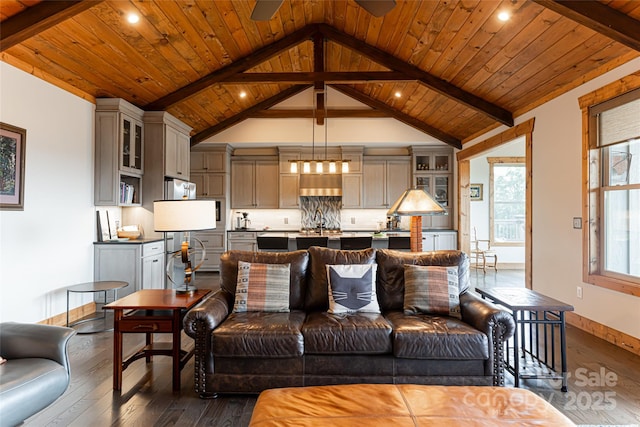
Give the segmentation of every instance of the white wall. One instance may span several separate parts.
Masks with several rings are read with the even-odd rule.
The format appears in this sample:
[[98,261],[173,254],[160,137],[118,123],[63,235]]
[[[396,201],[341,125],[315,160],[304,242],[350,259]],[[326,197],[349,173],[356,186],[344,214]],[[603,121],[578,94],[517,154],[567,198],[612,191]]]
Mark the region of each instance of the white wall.
[[[93,280],[93,243],[94,238],[93,175],[94,105],[0,61],[0,121],[26,129],[25,199],[23,211],[0,211],[0,321],[38,322],[66,311],[66,297],[65,286]],[[72,300],[72,306],[77,306],[87,300],[81,298]]]
[[[573,305],[577,314],[640,339],[640,298],[588,284],[582,282],[582,230],[572,229],[572,218],[582,216],[582,154],[581,113],[578,103],[578,98],[640,69],[640,59],[636,59],[573,90],[517,118],[516,125],[535,116],[533,147],[533,289]],[[505,130],[504,126],[473,140],[469,146]],[[576,286],[583,286],[583,299],[576,298]]]

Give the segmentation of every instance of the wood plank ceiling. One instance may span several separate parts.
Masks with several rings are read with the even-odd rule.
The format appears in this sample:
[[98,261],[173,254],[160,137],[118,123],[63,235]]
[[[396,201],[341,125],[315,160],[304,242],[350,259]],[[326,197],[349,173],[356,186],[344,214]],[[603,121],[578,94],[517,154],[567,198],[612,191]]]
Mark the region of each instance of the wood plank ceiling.
[[[180,0],[59,2],[28,0],[1,0],[0,5],[0,59],[91,100],[98,97],[121,97],[146,110],[165,109],[194,128],[192,145],[250,117],[312,116],[310,111],[273,112],[270,107],[312,85],[322,87],[325,83],[373,108],[368,111],[339,110],[327,112],[331,116],[391,116],[458,148],[463,142],[501,124],[513,125],[513,118],[640,55],[640,2],[632,0],[589,2],[459,0],[443,1],[398,0],[396,7],[384,17],[375,18],[351,0],[286,0],[271,21],[255,22],[249,18],[256,0]],[[130,25],[125,18],[133,11],[140,15],[140,22]],[[504,23],[495,16],[502,11],[510,12],[512,18]]]

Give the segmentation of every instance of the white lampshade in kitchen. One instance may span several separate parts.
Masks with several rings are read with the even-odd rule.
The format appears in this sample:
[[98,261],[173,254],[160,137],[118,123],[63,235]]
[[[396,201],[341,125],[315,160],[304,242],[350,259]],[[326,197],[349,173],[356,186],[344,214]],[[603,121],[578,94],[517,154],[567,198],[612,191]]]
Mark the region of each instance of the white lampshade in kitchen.
[[185,200],[170,200],[154,201],[154,231],[169,232],[192,231],[212,229],[216,228],[216,208],[214,200],[202,200],[189,199]]

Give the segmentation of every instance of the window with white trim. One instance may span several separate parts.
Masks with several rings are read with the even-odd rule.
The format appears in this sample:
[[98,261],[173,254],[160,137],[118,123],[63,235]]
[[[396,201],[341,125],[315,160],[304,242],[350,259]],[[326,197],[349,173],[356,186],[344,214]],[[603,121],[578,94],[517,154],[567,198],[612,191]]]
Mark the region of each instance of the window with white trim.
[[526,204],[526,166],[524,157],[487,157],[490,168],[490,195],[489,199],[490,237],[492,246],[523,246],[525,239]]
[[640,88],[588,108],[589,127],[588,138],[588,182],[587,193],[589,221],[588,226],[588,271],[590,275],[625,281],[640,285]]

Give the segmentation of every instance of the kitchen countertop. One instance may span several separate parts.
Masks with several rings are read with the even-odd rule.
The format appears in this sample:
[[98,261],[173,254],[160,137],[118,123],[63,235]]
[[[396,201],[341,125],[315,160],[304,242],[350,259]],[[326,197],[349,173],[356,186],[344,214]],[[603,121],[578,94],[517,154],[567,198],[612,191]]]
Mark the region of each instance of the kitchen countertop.
[[115,244],[143,244],[147,243],[160,242],[164,240],[165,239],[161,237],[159,238],[146,238],[131,240],[132,239],[124,240],[118,240],[99,242],[94,242],[94,244],[110,244],[108,245]]
[[[342,237],[365,237],[372,236],[374,240],[386,240],[390,236],[410,236],[410,233],[406,231],[377,233],[368,231],[344,231],[340,233],[323,233],[323,236],[327,236],[331,240],[338,240]],[[258,234],[258,236],[263,236],[267,235],[270,237],[287,237],[290,239],[294,239],[297,237],[319,237],[319,233],[307,233],[295,231],[281,232],[263,231]]]

